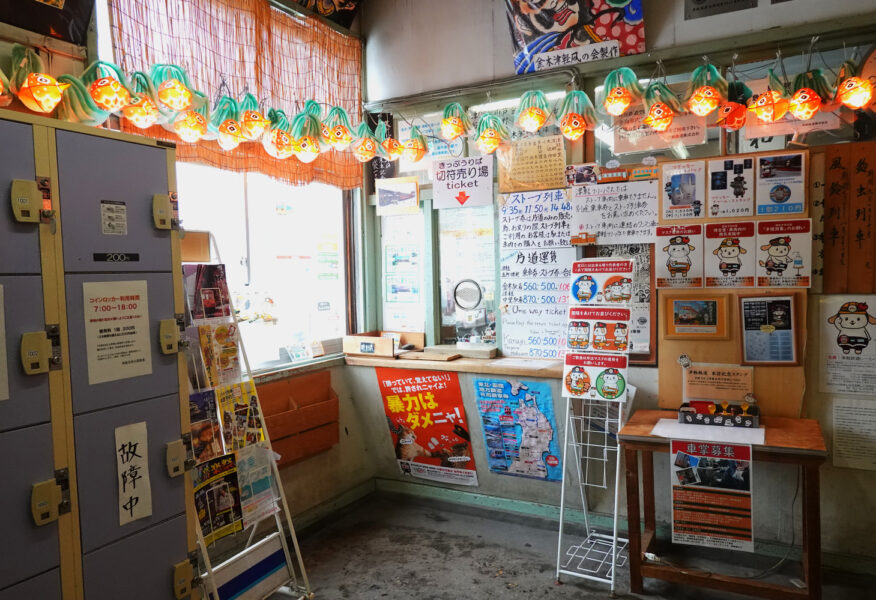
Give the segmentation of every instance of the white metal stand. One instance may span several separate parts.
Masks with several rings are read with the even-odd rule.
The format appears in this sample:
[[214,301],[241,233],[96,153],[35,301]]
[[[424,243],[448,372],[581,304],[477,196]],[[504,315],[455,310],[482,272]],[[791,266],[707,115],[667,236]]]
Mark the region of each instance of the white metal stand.
[[[611,596],[615,596],[617,569],[626,565],[628,539],[618,538],[618,518],[620,458],[617,434],[623,423],[626,404],[599,400],[566,398],[563,483],[561,490],[560,517],[557,556],[557,582],[562,574],[610,584]],[[600,533],[591,527],[586,488],[611,489],[610,466],[614,462],[614,479],[613,526],[610,533]],[[568,511],[580,500],[584,518],[584,538],[567,534],[564,542],[564,533],[567,528]],[[570,500],[568,507],[566,494],[570,454],[577,473],[577,481],[568,482],[578,488],[578,498]]]

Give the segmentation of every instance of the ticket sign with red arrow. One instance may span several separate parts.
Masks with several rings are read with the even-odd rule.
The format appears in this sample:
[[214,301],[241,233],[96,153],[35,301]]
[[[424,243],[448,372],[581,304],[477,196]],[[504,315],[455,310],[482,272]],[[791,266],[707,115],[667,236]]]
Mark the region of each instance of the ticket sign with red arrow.
[[490,205],[493,201],[493,155],[464,158],[441,158],[433,160],[433,208],[438,209]]

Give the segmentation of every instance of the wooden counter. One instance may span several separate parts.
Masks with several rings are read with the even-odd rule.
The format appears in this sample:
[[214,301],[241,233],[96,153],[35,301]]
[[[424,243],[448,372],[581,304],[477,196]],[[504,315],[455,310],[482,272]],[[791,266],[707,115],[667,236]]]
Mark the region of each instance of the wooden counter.
[[409,360],[375,357],[355,356],[349,355],[345,357],[347,365],[360,366],[459,372],[495,375],[501,375],[561,379],[563,374],[563,362],[559,360],[553,360],[518,358],[475,359],[469,358],[462,358],[450,361]]

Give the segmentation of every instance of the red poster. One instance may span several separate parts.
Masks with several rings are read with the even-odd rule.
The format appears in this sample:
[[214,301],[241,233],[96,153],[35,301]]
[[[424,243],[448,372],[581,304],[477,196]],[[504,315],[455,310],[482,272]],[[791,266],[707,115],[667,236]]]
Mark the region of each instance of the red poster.
[[420,478],[460,485],[478,486],[477,476],[457,373],[386,368],[375,368],[389,428],[401,472]]

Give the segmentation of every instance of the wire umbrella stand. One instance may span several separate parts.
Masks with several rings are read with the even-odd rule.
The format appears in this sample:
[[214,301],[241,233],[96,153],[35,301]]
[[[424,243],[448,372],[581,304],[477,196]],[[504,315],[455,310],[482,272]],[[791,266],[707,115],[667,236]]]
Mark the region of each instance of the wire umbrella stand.
[[[569,467],[564,467],[561,494],[556,577],[559,584],[561,574],[609,584],[611,597],[615,597],[618,569],[626,565],[628,558],[628,539],[618,538],[618,522],[620,455],[617,434],[624,419],[625,404],[592,399],[576,399],[566,397],[565,442],[563,448],[563,465],[571,458],[573,467],[577,472],[577,478],[571,475]],[[591,525],[586,488],[614,489],[612,528],[611,532],[598,532]],[[579,501],[583,516],[584,533],[580,534],[580,522],[570,523],[570,512],[578,509]],[[611,462],[615,465],[612,482]],[[571,479],[567,487],[567,477]]]

